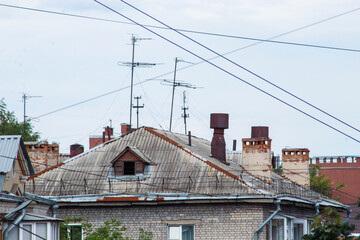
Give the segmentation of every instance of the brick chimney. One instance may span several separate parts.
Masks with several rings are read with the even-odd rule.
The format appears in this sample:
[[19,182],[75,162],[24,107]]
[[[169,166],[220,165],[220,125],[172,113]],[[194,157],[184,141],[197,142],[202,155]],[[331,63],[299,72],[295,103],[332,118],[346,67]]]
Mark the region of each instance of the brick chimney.
[[210,128],[214,128],[214,132],[211,144],[211,156],[215,158],[224,163],[226,163],[226,146],[224,136],[224,129],[227,129],[229,124],[228,118],[229,116],[228,114],[220,113],[212,113],[211,115],[210,124]]
[[267,178],[270,181],[272,169],[272,164],[271,159],[272,161],[271,146],[271,140],[269,137],[269,128],[265,126],[255,126],[257,127],[252,127],[251,138],[242,138],[242,149],[243,147],[242,156],[242,166],[248,171],[254,175]]
[[296,183],[309,189],[310,185],[309,162],[309,150],[306,148],[294,148],[292,149],[282,149],[282,161],[283,175],[287,178]]
[[129,124],[123,123],[121,125],[121,135],[123,135],[127,134],[131,132],[131,126]]
[[70,158],[71,158],[84,152],[84,147],[82,145],[78,144],[74,144],[70,146]]
[[105,136],[107,136],[108,140],[111,140],[113,135],[113,128],[108,126],[106,127],[104,133],[105,131]]

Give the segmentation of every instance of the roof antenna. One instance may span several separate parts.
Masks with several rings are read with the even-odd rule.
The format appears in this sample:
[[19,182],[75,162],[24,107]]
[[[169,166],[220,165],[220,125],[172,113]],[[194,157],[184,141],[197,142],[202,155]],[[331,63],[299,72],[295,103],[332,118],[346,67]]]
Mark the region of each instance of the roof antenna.
[[130,106],[130,120],[129,124],[131,129],[132,123],[132,114],[133,102],[132,104],[133,98],[133,87],[134,69],[136,67],[151,67],[157,65],[156,63],[151,63],[135,62],[135,43],[141,40],[153,40],[150,38],[140,38],[133,35],[132,36],[131,40],[132,42],[132,61],[130,62],[118,62],[119,65],[130,66],[131,66],[131,79]]
[[173,109],[174,99],[175,87],[184,87],[196,89],[197,87],[188,83],[183,83],[179,81],[176,81],[177,63],[179,62],[183,62],[193,64],[193,63],[185,61],[180,58],[176,57],[175,60],[174,74],[173,81],[168,80],[164,80],[160,83],[164,85],[172,86],[172,100],[171,107],[170,120],[169,131],[171,132],[172,125],[172,121]]

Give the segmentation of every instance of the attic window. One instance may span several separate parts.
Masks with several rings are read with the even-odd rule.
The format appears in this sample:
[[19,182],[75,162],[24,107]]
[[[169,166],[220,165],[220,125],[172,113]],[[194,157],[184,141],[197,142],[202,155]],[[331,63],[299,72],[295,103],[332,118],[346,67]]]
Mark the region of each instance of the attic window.
[[109,174],[109,178],[116,180],[130,180],[148,177],[154,163],[135,147],[126,147],[112,162],[112,166]]
[[135,175],[135,162],[124,162],[124,168],[123,175]]

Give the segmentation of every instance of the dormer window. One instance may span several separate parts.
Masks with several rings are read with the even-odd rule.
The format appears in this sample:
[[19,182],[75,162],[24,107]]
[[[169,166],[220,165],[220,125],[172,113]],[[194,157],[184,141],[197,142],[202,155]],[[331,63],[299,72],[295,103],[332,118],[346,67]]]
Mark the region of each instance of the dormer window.
[[135,175],[135,162],[129,161],[131,162],[124,162],[124,168],[123,175]]
[[127,146],[112,162],[112,168],[109,177],[113,179],[117,179],[126,180],[131,179],[135,177],[137,178],[139,177],[143,178],[150,173],[149,171],[154,163],[148,158],[139,150],[135,147]]

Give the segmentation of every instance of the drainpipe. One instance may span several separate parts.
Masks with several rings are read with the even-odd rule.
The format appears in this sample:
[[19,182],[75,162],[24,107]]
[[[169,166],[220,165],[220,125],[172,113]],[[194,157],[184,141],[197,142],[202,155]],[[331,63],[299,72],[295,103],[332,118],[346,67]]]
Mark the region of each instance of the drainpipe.
[[59,207],[59,206],[55,204],[51,206],[52,210],[52,217],[55,218],[57,217],[57,210]]
[[255,231],[254,238],[256,240],[258,240],[258,233],[268,222],[274,218],[281,209],[280,202],[281,204],[281,200],[277,199],[274,202],[277,207],[277,209],[263,224]]
[[4,217],[5,219],[13,215],[17,212],[21,210],[21,214],[12,222],[10,222],[8,226],[3,232],[3,239],[8,239],[8,233],[16,226],[22,221],[26,214],[26,207],[32,202],[31,200],[22,204],[16,209],[8,214]]
[[347,223],[350,218],[350,215],[352,211],[350,208],[347,208],[347,217],[344,221],[343,223]]
[[317,201],[315,205],[316,215],[315,213],[314,217],[320,214],[320,209],[319,211],[320,203],[318,202]]

